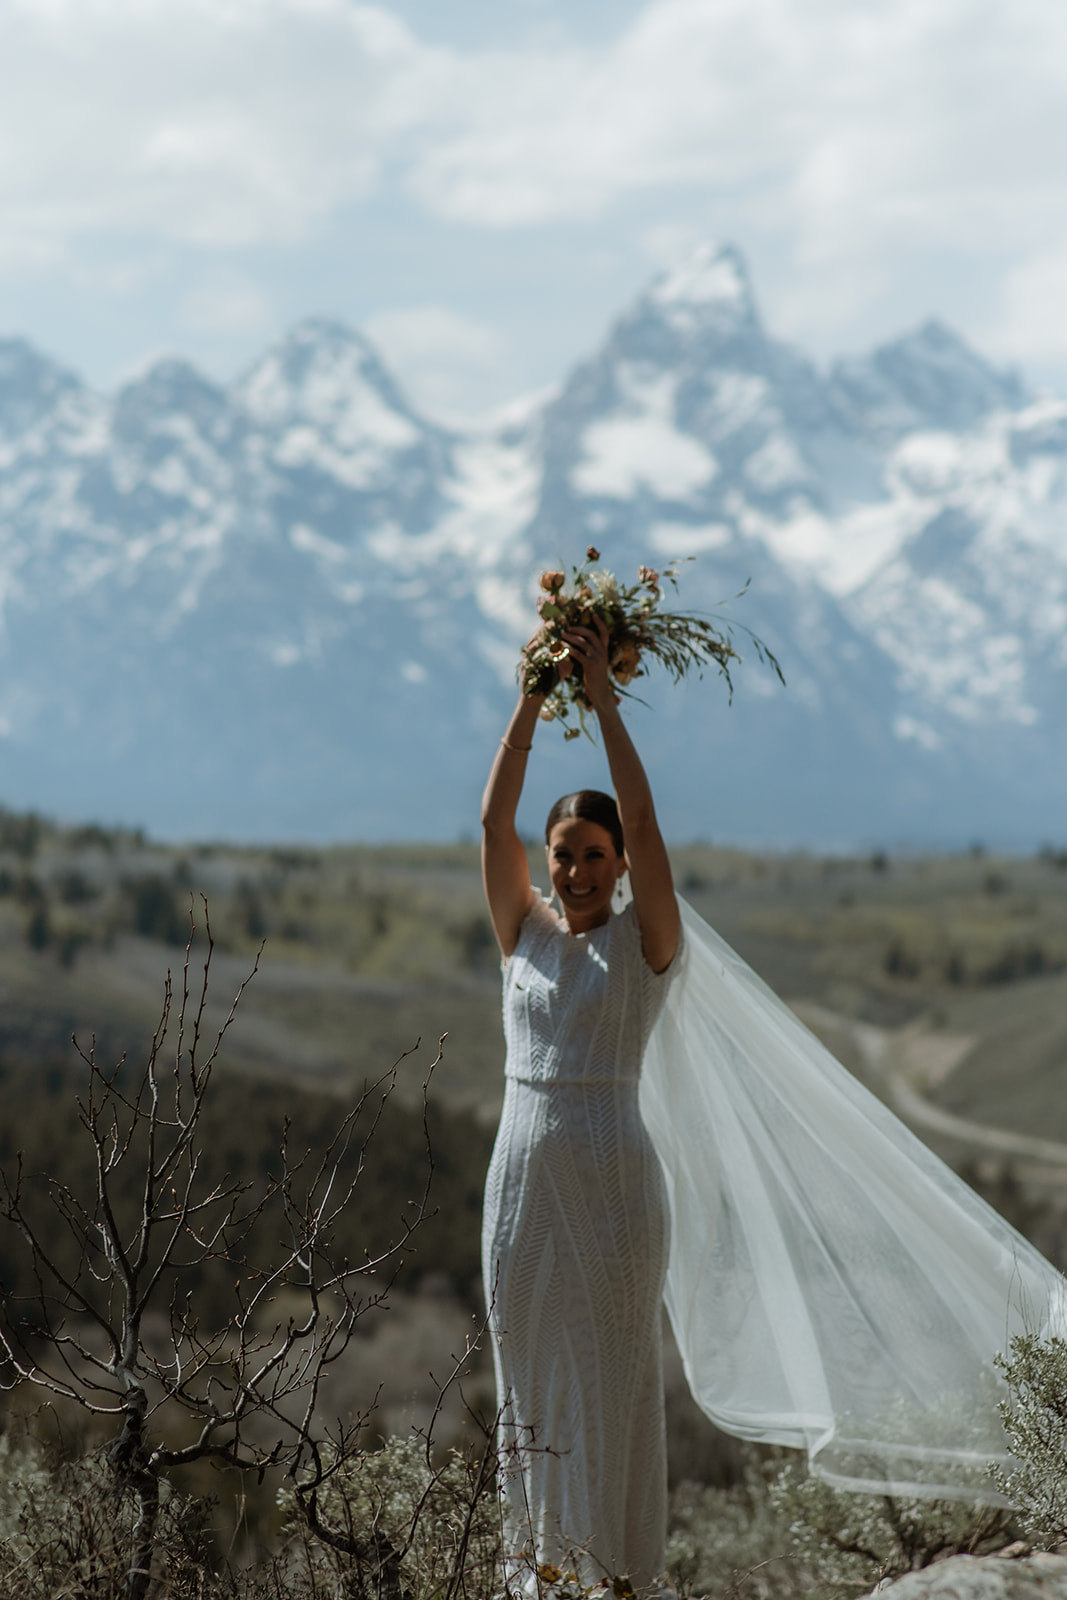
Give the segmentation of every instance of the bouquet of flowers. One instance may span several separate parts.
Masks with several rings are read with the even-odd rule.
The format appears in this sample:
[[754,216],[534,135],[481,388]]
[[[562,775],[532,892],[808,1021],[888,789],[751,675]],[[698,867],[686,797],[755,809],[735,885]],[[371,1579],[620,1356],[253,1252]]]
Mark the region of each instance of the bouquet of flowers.
[[[563,634],[574,626],[593,626],[596,617],[607,627],[609,672],[620,696],[633,697],[629,685],[648,671],[648,657],[658,660],[677,682],[691,670],[714,664],[725,679],[732,696],[731,663],[741,659],[732,644],[732,628],[721,628],[707,616],[663,610],[664,584],[677,589],[677,561],[660,572],[646,566],[639,567],[637,584],[622,586],[611,572],[594,565],[601,559],[598,551],[590,545],[584,563],[572,569],[570,582],[562,570],[541,573],[538,610],[542,623],[521,654],[518,674],[523,693],[547,695],[541,717],[568,723],[571,708],[576,706],[581,725],[591,705],[584,687],[581,664],[572,656]],[[746,628],[757,654],[784,681],[779,663],[769,649]],[[566,726],[565,738],[578,737],[582,727]]]

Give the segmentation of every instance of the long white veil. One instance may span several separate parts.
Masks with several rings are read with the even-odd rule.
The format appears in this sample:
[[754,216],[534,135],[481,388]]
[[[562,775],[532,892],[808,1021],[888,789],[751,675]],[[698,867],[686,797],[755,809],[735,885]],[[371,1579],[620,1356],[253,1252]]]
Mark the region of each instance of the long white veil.
[[1065,1281],[1058,1272],[847,1072],[725,942],[682,901],[683,941],[663,1012],[653,1031],[642,1071],[641,1108],[666,1176],[673,1225],[666,1301],[693,1395],[711,1420],[735,1435],[807,1449],[812,1470],[840,1487],[997,1501],[988,1479],[988,1462],[1006,1454],[997,1404],[1005,1392],[991,1360],[1017,1332],[1064,1332]]

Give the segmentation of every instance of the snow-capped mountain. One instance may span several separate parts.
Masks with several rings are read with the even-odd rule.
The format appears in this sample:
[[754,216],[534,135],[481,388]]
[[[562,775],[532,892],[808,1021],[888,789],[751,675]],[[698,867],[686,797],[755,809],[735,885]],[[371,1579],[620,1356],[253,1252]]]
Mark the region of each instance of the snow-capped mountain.
[[[331,321],[305,321],[227,390],[177,360],[157,363],[112,397],[102,397],[19,340],[0,344],[0,794],[9,804],[144,823],[158,832],[256,837],[451,837],[474,828],[481,777],[513,692],[512,660],[531,623],[536,569],[577,560],[591,542],[616,572],[684,556],[679,604],[702,609],[728,599],[727,615],[757,630],[783,662],[786,689],[753,658],[742,663],[733,707],[714,682],[675,690],[652,679],[633,719],[672,833],[760,842],[842,845],[880,841],[1033,843],[1067,835],[1067,765],[1058,733],[1067,704],[1067,402],[1033,397],[937,322],[826,373],[765,330],[739,253],[707,246],[650,285],[551,399],[492,433],[462,435],[418,414],[365,338]],[[545,794],[604,776],[599,756],[547,729],[532,784],[530,826]]]

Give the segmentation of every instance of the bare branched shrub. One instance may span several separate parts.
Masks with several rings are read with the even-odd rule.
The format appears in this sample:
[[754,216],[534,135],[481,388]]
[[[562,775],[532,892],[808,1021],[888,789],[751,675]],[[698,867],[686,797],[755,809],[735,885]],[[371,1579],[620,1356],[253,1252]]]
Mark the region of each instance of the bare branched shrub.
[[[205,902],[203,936],[192,930],[176,998],[168,973],[160,1018],[143,1068],[101,1065],[92,1046],[79,1050],[86,1074],[77,1112],[96,1172],[92,1192],[77,1192],[58,1179],[25,1173],[21,1162],[0,1177],[0,1218],[20,1236],[31,1269],[32,1292],[19,1294],[0,1284],[0,1345],[8,1385],[34,1385],[46,1398],[78,1407],[113,1431],[105,1466],[119,1499],[126,1596],[144,1600],[158,1575],[167,1479],[178,1469],[206,1460],[258,1474],[279,1467],[300,1487],[298,1501],[316,1519],[315,1487],[340,1465],[356,1457],[363,1416],[321,1429],[325,1385],[367,1311],[381,1302],[414,1232],[426,1216],[433,1162],[428,1140],[424,1185],[390,1239],[353,1262],[336,1245],[339,1221],[359,1182],[366,1153],[394,1080],[395,1070],[365,1091],[319,1154],[291,1149],[286,1126],[272,1173],[245,1180],[216,1170],[203,1136],[203,1112],[218,1054],[245,985],[216,1033],[207,1030],[206,1009],[213,946]],[[232,1284],[230,1314],[223,1326],[204,1325],[197,1311],[194,1287],[219,1272]],[[199,981],[191,979],[194,947],[204,957]]]

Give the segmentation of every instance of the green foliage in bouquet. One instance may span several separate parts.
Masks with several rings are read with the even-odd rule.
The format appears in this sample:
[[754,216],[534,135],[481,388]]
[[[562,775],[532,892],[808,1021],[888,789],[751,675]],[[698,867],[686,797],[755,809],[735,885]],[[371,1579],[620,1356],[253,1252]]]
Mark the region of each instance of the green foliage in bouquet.
[[[633,697],[628,685],[647,672],[650,657],[662,664],[676,682],[695,669],[700,675],[706,665],[714,665],[723,676],[732,695],[731,663],[741,660],[732,643],[732,628],[699,614],[668,611],[663,607],[664,585],[677,589],[677,561],[660,572],[641,565],[637,583],[626,587],[611,572],[593,565],[600,560],[599,552],[590,545],[583,563],[573,568],[570,582],[562,570],[541,573],[538,609],[542,624],[522,652],[518,674],[523,693],[547,696],[541,716],[567,724],[572,707],[577,709],[580,723],[591,706],[584,684],[581,664],[572,656],[563,634],[574,626],[592,626],[598,618],[608,630],[609,673],[619,696]],[[770,665],[783,683],[782,669],[772,652],[748,629],[741,624],[760,660]],[[582,727],[566,726],[565,738],[577,737]]]

